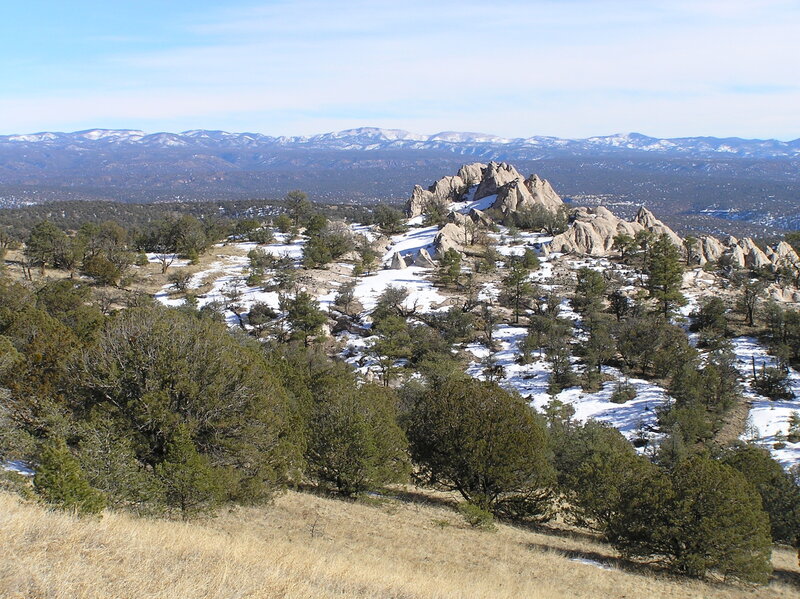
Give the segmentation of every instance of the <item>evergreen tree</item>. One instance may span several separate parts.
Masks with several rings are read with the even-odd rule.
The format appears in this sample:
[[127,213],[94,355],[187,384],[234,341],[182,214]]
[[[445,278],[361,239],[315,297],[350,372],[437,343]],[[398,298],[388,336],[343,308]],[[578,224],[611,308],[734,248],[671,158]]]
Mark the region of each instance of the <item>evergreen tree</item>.
[[676,465],[668,485],[662,479],[657,492],[653,492],[655,485],[650,481],[638,492],[625,494],[617,517],[611,524],[609,538],[613,545],[625,555],[664,560],[673,571],[695,576],[702,576],[712,570],[727,576],[753,582],[766,583],[771,573],[769,519],[761,508],[761,500],[739,472],[706,456],[695,455]]
[[351,496],[395,482],[402,482],[408,475],[407,441],[397,423],[396,408],[397,398],[391,390],[373,385],[358,387],[351,376],[337,377],[326,376],[315,384],[318,389],[310,419],[308,447],[306,457],[310,472],[314,478],[345,496]]
[[322,333],[322,326],[327,321],[327,317],[319,308],[318,302],[306,291],[300,291],[292,298],[287,298],[283,307],[287,313],[287,317],[292,329],[291,338],[302,341],[304,345],[308,346],[310,342]]
[[221,471],[212,467],[208,459],[198,452],[187,425],[182,423],[177,426],[170,441],[167,445],[164,459],[156,466],[155,471],[163,486],[165,502],[169,508],[179,510],[183,520],[204,513],[212,513],[224,497],[224,477]]
[[683,278],[683,267],[679,250],[672,242],[666,234],[662,234],[652,245],[647,271],[648,276],[647,287],[651,299],[655,299],[660,306],[661,313],[666,317],[677,307],[685,304],[686,300],[680,291]]
[[800,542],[800,488],[790,475],[772,458],[766,449],[749,444],[735,446],[723,454],[723,461],[737,470],[753,485],[760,495],[764,511],[769,515],[772,541],[797,546]]
[[78,461],[71,453],[63,439],[58,438],[47,442],[42,451],[34,480],[34,488],[37,494],[46,502],[60,509],[71,511],[81,514],[92,514],[102,511],[105,506],[105,499],[102,493],[91,487]]
[[427,484],[460,493],[467,501],[491,512],[543,517],[549,512],[550,488],[554,480],[549,443],[542,418],[521,398],[510,394],[495,384],[468,378],[453,378],[428,388],[414,398],[405,419],[412,459],[416,465],[418,478]]

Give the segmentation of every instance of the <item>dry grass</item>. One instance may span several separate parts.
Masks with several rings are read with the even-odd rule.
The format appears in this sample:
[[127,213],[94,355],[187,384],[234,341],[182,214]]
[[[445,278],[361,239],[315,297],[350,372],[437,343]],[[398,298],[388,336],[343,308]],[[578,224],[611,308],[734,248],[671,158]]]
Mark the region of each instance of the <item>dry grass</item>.
[[[503,525],[494,533],[468,529],[452,510],[434,505],[393,500],[376,505],[353,504],[290,491],[266,509],[237,509],[210,520],[191,524],[137,518],[109,512],[100,519],[81,520],[24,503],[9,495],[0,495],[0,597],[17,598],[108,598],[381,597],[385,598],[616,597],[642,598],[663,597],[797,597],[799,575],[793,555],[787,550],[776,550],[775,561],[780,574],[769,587],[756,589],[678,579],[645,571],[619,569],[608,546],[578,535],[543,534]],[[608,561],[611,571],[569,560],[570,555]]]

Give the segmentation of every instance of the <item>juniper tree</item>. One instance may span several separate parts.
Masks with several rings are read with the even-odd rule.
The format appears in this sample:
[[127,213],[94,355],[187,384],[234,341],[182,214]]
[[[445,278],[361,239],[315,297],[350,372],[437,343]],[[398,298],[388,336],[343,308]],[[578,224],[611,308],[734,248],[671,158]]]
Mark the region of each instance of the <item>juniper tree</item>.
[[59,437],[46,442],[43,448],[37,465],[33,483],[35,492],[46,502],[60,509],[71,511],[81,514],[92,514],[103,510],[105,506],[105,499],[102,493],[90,486],[85,475],[79,463],[69,450],[64,440]]
[[412,457],[419,480],[436,487],[457,492],[467,501],[492,512],[543,517],[549,510],[548,497],[555,474],[551,462],[551,454],[543,419],[520,397],[509,393],[495,384],[462,377],[446,379],[426,389],[414,397],[404,420]]

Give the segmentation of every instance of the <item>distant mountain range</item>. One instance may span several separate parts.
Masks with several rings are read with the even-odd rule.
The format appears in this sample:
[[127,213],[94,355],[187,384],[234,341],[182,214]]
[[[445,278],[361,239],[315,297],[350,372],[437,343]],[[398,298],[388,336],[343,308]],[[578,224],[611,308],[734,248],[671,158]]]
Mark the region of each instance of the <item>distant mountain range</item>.
[[790,158],[800,156],[800,139],[789,141],[706,137],[656,138],[636,133],[619,134],[578,139],[537,136],[526,138],[504,138],[487,134],[463,132],[443,132],[432,135],[421,135],[401,130],[366,127],[310,136],[277,137],[254,133],[231,133],[222,131],[192,130],[179,133],[146,133],[142,131],[97,129],[68,133],[47,132],[31,134],[0,136],[0,146],[11,148],[30,147],[103,149],[124,147],[246,150],[285,148],[324,150],[356,150],[361,151],[392,150],[442,151],[491,159],[532,160],[560,156],[576,156],[648,152],[668,156],[692,156],[697,157],[734,156],[750,158]]
[[548,179],[562,196],[581,204],[605,204],[630,217],[638,204],[648,206],[679,231],[760,235],[800,227],[800,139],[791,141],[701,137],[661,139],[634,133],[576,139],[537,137],[507,139],[487,134],[454,132],[421,135],[399,130],[368,127],[310,136],[278,137],[259,134],[201,130],[148,134],[142,131],[97,129],[68,133],[49,132],[0,136],[0,207],[15,207],[50,201],[95,200],[146,202],[279,198],[291,189],[303,189],[316,201],[357,204],[405,201],[415,183],[436,180],[467,162],[507,161],[526,174],[537,173]]

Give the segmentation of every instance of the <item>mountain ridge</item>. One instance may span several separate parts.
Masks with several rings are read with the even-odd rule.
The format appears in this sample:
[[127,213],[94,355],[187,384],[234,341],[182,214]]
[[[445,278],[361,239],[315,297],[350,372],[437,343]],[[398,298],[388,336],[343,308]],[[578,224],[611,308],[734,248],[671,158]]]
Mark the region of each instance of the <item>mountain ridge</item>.
[[660,138],[633,132],[583,138],[563,138],[548,136],[508,138],[485,133],[446,131],[425,135],[402,130],[373,127],[361,127],[306,136],[273,136],[260,133],[196,129],[178,133],[168,132],[147,133],[140,130],[98,128],[71,132],[56,132],[48,131],[24,134],[0,135],[0,145],[18,147],[32,144],[54,146],[65,144],[120,146],[131,145],[154,147],[192,147],[205,148],[217,146],[246,148],[291,147],[320,149],[369,151],[381,149],[440,150],[498,158],[532,159],[562,155],[641,153],[681,156],[711,157],[716,156],[759,158],[800,158],[800,138],[794,140],[726,138],[706,136]]

